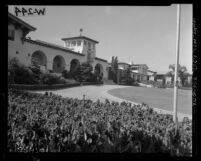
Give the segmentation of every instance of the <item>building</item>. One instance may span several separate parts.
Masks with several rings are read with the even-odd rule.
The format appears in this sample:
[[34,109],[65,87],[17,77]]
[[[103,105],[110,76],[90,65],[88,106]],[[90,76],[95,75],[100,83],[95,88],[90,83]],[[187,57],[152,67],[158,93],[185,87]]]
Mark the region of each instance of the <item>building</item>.
[[192,74],[188,74],[188,76],[187,80],[188,84],[192,85]]
[[171,85],[172,83],[172,77],[170,76],[165,76],[165,84],[167,85]]
[[130,64],[122,62],[118,62],[118,67],[119,73],[120,81],[121,83],[121,80],[126,78],[129,76],[128,73],[129,75],[128,71],[130,68]]
[[156,81],[156,75],[158,73],[150,70],[147,70],[148,80],[151,81]]
[[148,66],[145,64],[133,64],[132,66],[131,64],[131,69],[134,79],[135,80],[139,82],[147,82],[149,77],[147,72],[148,70]]
[[39,40],[33,40],[26,37],[29,32],[36,31],[36,28],[18,18],[10,13],[8,13],[8,59],[11,59],[15,57],[22,63],[26,66],[30,66],[33,62],[33,61],[37,62],[41,69],[45,71],[50,71],[50,70],[54,73],[60,73],[64,70],[70,71],[74,70],[83,62],[89,60],[93,67],[93,69],[98,68],[101,73],[103,74],[103,78],[107,78],[108,74],[107,73],[108,64],[106,60],[96,57],[96,47],[95,45],[99,42],[84,36],[73,37],[69,38],[63,38],[64,43],[64,47],[47,42]]
[[164,84],[165,82],[165,74],[157,74],[156,77],[156,82],[161,83],[159,84]]

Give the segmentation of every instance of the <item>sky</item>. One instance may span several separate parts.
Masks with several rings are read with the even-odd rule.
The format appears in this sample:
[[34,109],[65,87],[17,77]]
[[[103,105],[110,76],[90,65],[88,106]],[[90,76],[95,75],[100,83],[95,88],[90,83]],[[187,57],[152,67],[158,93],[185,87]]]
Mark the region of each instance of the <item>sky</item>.
[[[34,40],[37,39],[57,44],[63,46],[64,44],[61,38],[80,36],[80,28],[84,29],[82,35],[83,35],[100,42],[96,46],[96,56],[105,59],[109,62],[111,62],[112,56],[117,56],[119,62],[125,62],[127,63],[132,62],[135,64],[147,64],[150,70],[152,70],[162,74],[168,72],[170,64],[175,64],[176,60],[176,22],[177,8],[175,4],[168,6],[46,6],[46,16],[36,16],[18,17],[38,29],[34,32],[30,32],[28,36]],[[192,4],[182,4],[181,9],[180,45],[179,64],[186,66],[189,73],[192,73]],[[8,11],[13,12],[12,7]]]

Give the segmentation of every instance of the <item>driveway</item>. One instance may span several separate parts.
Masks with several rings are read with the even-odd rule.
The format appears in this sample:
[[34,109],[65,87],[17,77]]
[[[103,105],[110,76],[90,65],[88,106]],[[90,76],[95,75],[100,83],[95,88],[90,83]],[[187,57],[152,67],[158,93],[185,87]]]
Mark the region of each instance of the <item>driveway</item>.
[[[90,85],[88,86],[82,86],[70,88],[57,90],[48,90],[48,91],[58,95],[60,95],[64,97],[74,98],[83,99],[83,96],[84,94],[86,99],[90,99],[94,101],[99,100],[104,102],[106,100],[104,99],[109,99],[111,101],[115,101],[120,102],[124,101],[129,102],[133,104],[139,104],[128,99],[127,100],[119,98],[120,97],[116,97],[108,93],[108,91],[110,91],[114,89],[119,90],[121,89],[119,88],[125,88],[124,90],[132,87],[116,85]],[[160,113],[165,113],[172,114],[172,111],[164,110],[165,109],[153,107],[155,111],[159,112]],[[188,117],[191,119],[192,119],[192,115],[182,113],[178,113],[178,119],[182,121],[183,117]],[[36,93],[45,93],[45,91],[36,91]],[[144,88],[142,87],[135,87],[138,88]],[[146,102],[146,101],[147,100],[143,101]],[[123,89],[122,90],[123,92]]]

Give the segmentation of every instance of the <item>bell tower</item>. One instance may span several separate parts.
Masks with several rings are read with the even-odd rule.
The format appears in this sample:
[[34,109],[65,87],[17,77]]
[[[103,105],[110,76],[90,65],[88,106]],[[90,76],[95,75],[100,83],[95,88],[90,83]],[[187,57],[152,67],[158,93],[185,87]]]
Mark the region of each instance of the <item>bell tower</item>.
[[84,54],[85,55],[86,61],[88,61],[92,63],[93,62],[95,57],[96,57],[96,44],[100,43],[99,42],[90,38],[89,38],[85,36],[84,37],[82,33],[83,31],[82,27],[80,30],[80,36],[76,37],[62,38],[62,39],[64,42],[64,47],[65,47],[73,51]]

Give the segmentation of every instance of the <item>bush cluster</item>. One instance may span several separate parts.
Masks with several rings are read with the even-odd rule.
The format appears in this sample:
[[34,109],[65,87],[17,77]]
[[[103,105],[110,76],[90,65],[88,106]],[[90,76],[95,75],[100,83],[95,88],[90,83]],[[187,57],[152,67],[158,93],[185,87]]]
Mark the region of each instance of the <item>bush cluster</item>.
[[9,61],[8,68],[8,83],[13,84],[13,83],[22,84],[37,84],[39,83],[39,79],[40,69],[39,71],[35,68],[33,66],[29,67],[25,67],[23,64],[19,63],[18,59],[14,58]]
[[132,105],[129,103],[124,102],[120,103],[107,100],[103,103],[98,100],[95,103],[90,100],[83,100],[68,98],[64,98],[47,92],[44,94],[29,93],[15,90],[9,90],[8,120],[8,147],[10,152],[104,152],[112,152],[123,153],[127,152],[132,153],[165,153],[178,156],[191,156],[192,152],[192,121],[185,118],[179,125],[178,133],[175,133],[175,126],[171,115],[159,114],[154,111],[145,104],[139,105]]
[[58,76],[47,72],[45,74],[44,72],[42,73],[39,66],[36,64],[32,64],[31,66],[27,67],[20,63],[17,58],[14,58],[9,61],[8,72],[8,83],[11,84],[46,84],[50,85],[55,84],[65,84],[66,82],[66,80],[61,77]]
[[40,82],[41,80],[42,84],[46,84],[50,85],[55,84],[65,84],[66,82],[67,81],[63,78],[53,74],[41,74],[40,78]]

